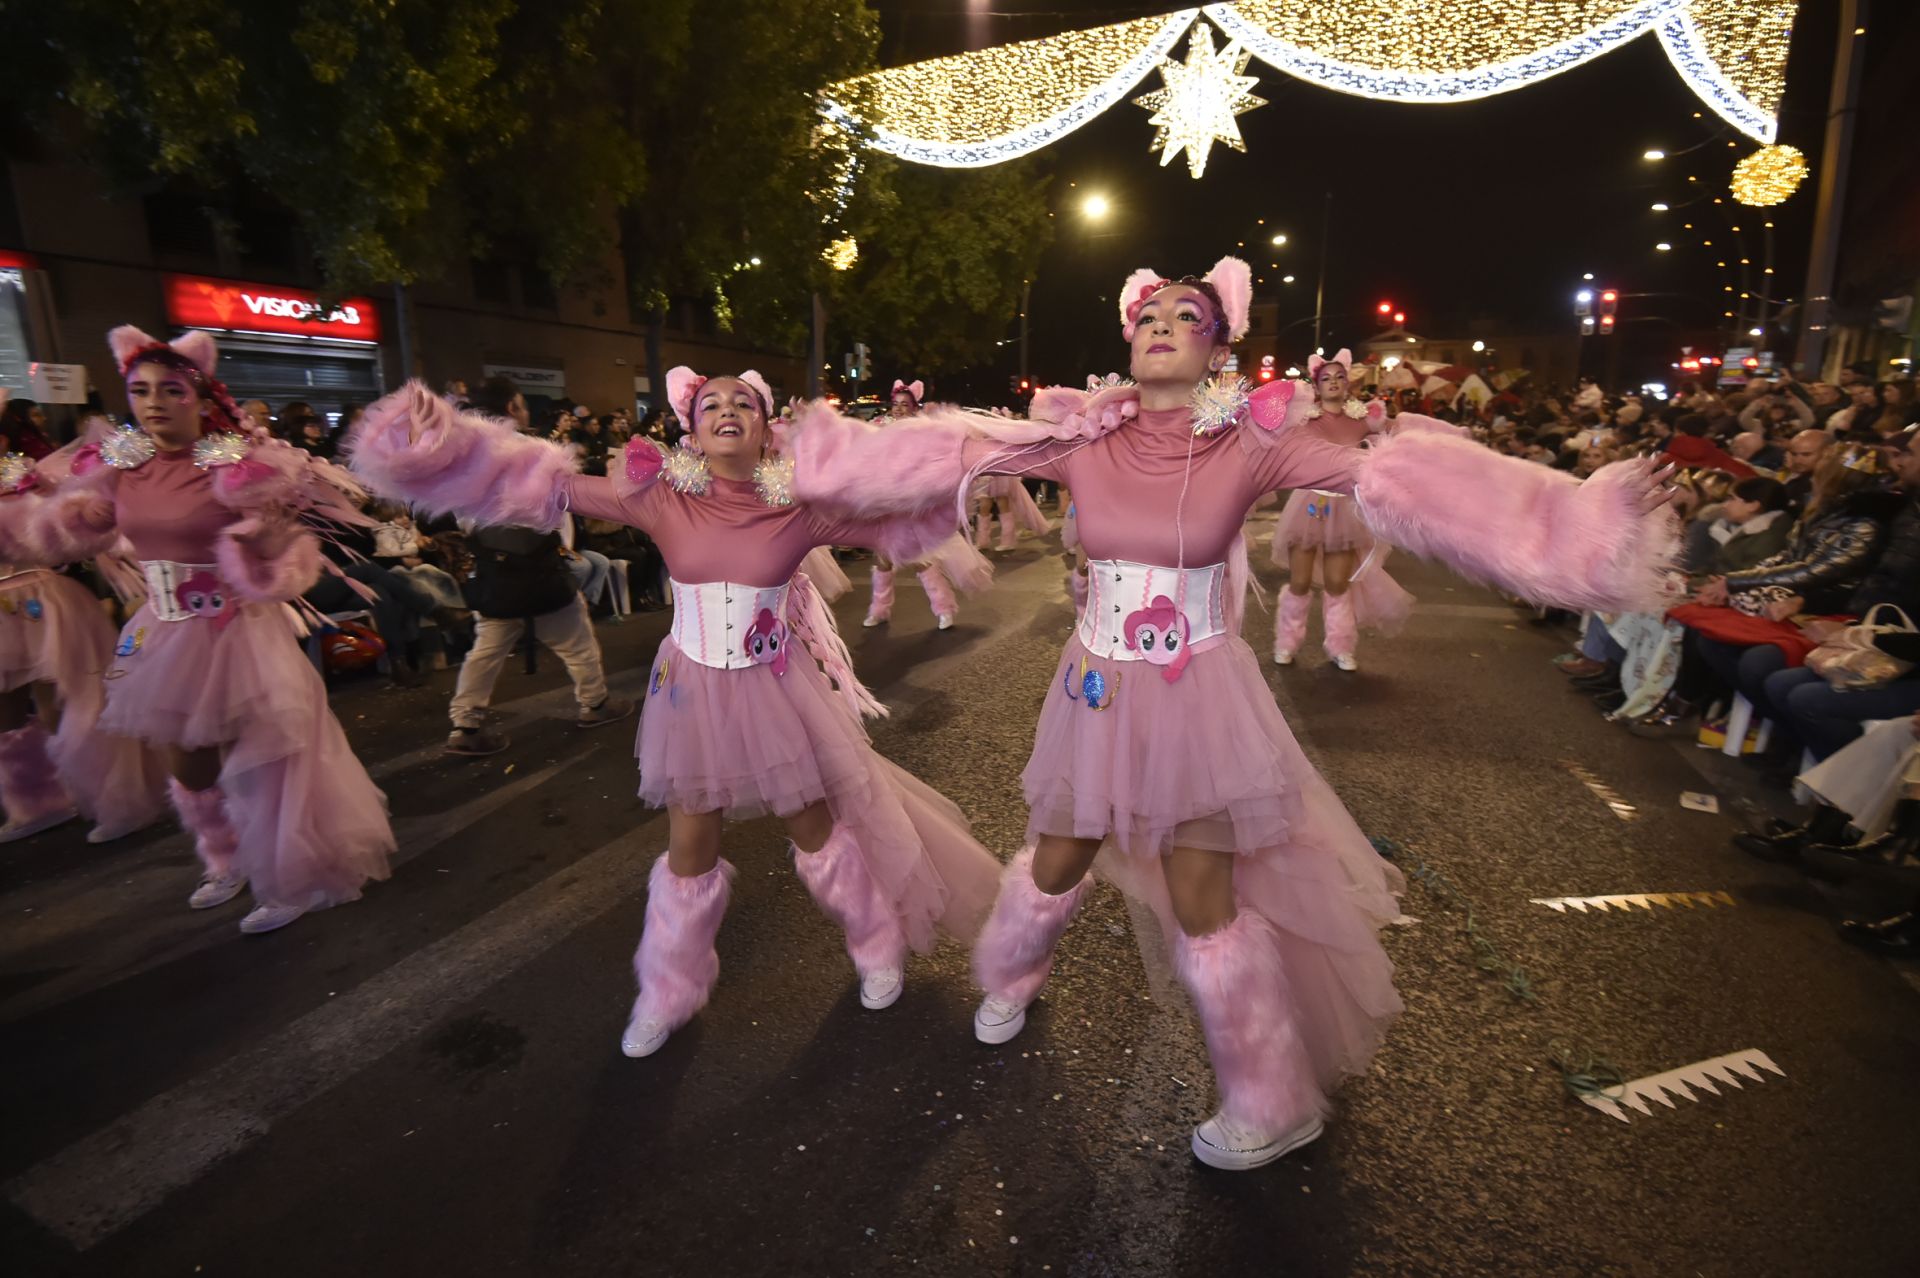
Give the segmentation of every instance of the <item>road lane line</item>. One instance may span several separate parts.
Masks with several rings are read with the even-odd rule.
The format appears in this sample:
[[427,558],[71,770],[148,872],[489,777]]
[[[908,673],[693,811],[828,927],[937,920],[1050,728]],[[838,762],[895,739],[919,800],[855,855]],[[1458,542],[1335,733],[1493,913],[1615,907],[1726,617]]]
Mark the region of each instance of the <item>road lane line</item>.
[[[44,1226],[84,1251],[125,1227],[267,1133],[277,1121],[358,1073],[443,1018],[448,1008],[466,1002],[603,916],[642,895],[650,852],[665,837],[663,815],[607,843],[481,917],[296,1020],[253,1048],[153,1099],[4,1184],[5,1196]],[[612,1051],[618,1009],[609,1009],[608,1051]]]

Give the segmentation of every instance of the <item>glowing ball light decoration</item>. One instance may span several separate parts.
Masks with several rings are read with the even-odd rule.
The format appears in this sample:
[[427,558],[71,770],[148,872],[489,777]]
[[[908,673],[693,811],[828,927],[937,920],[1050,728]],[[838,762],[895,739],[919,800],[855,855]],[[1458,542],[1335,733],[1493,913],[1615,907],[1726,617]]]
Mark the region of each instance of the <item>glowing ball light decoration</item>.
[[[1518,89],[1586,62],[1642,36],[1653,35],[1688,86],[1720,117],[1761,144],[1773,143],[1796,0],[1424,0],[1411,36],[1408,0],[1244,0],[1213,4],[891,68],[827,87],[821,105],[827,120],[854,127],[878,150],[921,164],[974,168],[1008,161],[1059,139],[1127,97],[1136,84],[1159,67],[1167,85],[1146,95],[1163,163],[1184,152],[1197,179],[1213,142],[1244,149],[1234,117],[1260,102],[1251,96],[1255,78],[1243,74],[1248,53],[1281,72],[1354,95],[1399,102],[1458,102]],[[1183,64],[1170,56],[1190,28],[1194,41]],[[1214,28],[1229,41],[1224,52],[1213,53]]]
[[1781,203],[1795,191],[1807,175],[1808,165],[1804,155],[1793,146],[1775,145],[1759,150],[1741,160],[1734,169],[1730,185],[1732,194],[1739,203],[1757,207],[1768,207]]

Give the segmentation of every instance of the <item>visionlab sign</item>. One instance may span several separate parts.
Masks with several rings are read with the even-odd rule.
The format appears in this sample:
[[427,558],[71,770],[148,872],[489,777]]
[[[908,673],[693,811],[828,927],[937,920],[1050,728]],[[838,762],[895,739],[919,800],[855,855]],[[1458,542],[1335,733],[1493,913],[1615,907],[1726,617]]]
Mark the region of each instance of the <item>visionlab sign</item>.
[[316,294],[290,288],[183,275],[169,275],[164,278],[168,318],[178,325],[363,341],[379,340],[378,315],[373,301],[365,298],[342,299],[332,310],[323,310]]

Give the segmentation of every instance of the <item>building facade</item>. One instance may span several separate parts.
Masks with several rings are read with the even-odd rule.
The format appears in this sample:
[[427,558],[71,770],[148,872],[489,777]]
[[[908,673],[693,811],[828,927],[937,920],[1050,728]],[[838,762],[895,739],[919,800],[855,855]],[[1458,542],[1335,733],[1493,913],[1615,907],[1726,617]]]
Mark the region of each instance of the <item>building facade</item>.
[[[124,410],[124,394],[103,340],[110,327],[131,322],[159,336],[197,327],[215,335],[222,347],[222,376],[238,399],[264,398],[275,411],[298,399],[331,416],[418,376],[437,388],[457,379],[472,387],[496,372],[513,378],[532,399],[584,403],[598,412],[658,407],[647,376],[644,320],[628,302],[618,245],[612,243],[583,286],[556,286],[534,269],[479,261],[458,278],[422,282],[409,289],[406,308],[413,368],[403,369],[395,298],[390,289],[344,299],[325,311],[290,220],[265,211],[224,232],[199,208],[165,195],[115,196],[88,169],[62,159],[7,161],[0,181],[0,385],[50,404],[83,400],[89,385],[109,412]],[[805,367],[801,353],[758,351],[720,331],[709,307],[685,302],[669,312],[661,340],[665,364],[717,370],[757,366],[781,395],[804,391]]]

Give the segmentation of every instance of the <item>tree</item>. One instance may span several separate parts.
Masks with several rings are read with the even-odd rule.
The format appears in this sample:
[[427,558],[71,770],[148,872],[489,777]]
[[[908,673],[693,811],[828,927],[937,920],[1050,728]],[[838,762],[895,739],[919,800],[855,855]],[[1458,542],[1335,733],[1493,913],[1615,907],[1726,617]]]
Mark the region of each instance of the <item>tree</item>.
[[858,236],[860,259],[832,288],[836,328],[867,343],[890,365],[919,374],[948,372],[990,360],[1018,314],[1024,282],[1031,279],[1053,235],[1046,198],[1050,177],[1041,175],[1037,161],[1022,160],[980,169],[944,169],[908,164],[893,165],[887,176],[891,197]]

